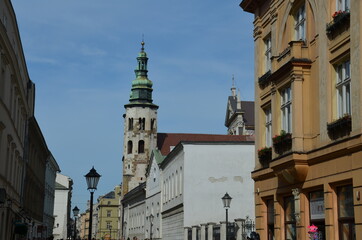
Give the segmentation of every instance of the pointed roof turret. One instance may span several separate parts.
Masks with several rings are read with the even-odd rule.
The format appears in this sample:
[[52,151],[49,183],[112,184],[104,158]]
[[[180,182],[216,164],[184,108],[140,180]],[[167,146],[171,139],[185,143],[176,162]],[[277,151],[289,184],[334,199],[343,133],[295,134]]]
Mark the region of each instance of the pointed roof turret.
[[125,107],[129,107],[139,105],[144,106],[146,105],[154,108],[158,108],[158,106],[152,103],[153,101],[152,97],[152,93],[153,89],[152,88],[153,84],[151,80],[148,79],[148,71],[147,66],[148,62],[148,58],[144,47],[145,43],[143,40],[141,43],[141,50],[138,55],[137,60],[137,66],[135,70],[136,79],[132,80],[132,87],[129,101],[130,103],[125,105]]

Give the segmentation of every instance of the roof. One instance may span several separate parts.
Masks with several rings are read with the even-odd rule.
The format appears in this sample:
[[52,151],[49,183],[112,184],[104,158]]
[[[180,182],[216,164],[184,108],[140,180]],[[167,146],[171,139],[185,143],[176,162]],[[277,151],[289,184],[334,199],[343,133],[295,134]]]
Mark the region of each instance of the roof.
[[241,103],[241,109],[237,109],[237,102],[238,100],[236,96],[229,96],[228,99],[228,105],[230,102],[230,106],[233,114],[230,118],[229,115],[229,109],[227,106],[227,110],[225,120],[225,126],[227,126],[228,127],[231,122],[231,120],[238,114],[242,114],[243,112],[243,120],[246,127],[252,126],[254,129],[255,124],[254,113],[254,101],[240,101]]
[[132,190],[125,194],[122,200],[122,202],[125,202],[133,197],[134,197],[138,194],[144,194],[145,192],[146,182],[143,182],[141,183],[136,187],[132,189]]
[[104,199],[114,199],[115,197],[115,193],[116,192],[112,191],[103,196]]
[[204,134],[198,134],[178,133],[157,133],[157,146],[160,151],[162,155],[166,156],[172,151],[171,147],[175,147],[178,143],[187,141],[188,142],[247,142],[254,141],[254,136],[238,135],[226,135]]
[[157,164],[159,164],[163,161],[166,156],[162,155],[160,151],[161,150],[155,149],[151,152],[153,152],[153,155],[155,160]]
[[254,101],[241,101],[241,104],[242,110],[244,113],[244,121],[246,126],[255,126],[254,111]]
[[57,182],[55,182],[55,190],[68,190],[70,189],[65,186]]

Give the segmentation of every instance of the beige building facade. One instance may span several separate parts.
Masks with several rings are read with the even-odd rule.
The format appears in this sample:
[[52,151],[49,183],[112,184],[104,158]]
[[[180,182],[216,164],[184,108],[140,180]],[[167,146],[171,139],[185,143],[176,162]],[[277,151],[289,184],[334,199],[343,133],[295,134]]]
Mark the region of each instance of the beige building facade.
[[255,184],[256,230],[262,239],[309,239],[309,225],[318,226],[318,239],[362,239],[362,113],[361,100],[362,92],[361,66],[362,51],[361,53],[362,2],[358,0],[244,0],[239,4],[243,10],[254,14],[255,70],[255,101],[256,147],[256,167],[252,174]]
[[110,192],[105,195],[98,198],[98,224],[96,239],[118,239],[118,235],[119,219],[118,214],[119,208],[119,201],[121,189],[121,185],[117,185],[114,190]]

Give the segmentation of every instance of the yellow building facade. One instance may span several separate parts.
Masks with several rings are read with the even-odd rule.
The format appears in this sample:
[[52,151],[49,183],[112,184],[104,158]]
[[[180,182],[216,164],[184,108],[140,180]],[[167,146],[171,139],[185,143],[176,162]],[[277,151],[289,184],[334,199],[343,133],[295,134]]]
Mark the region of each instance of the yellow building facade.
[[117,185],[114,190],[105,195],[98,198],[98,216],[97,239],[111,240],[118,239],[119,213],[119,201],[121,190],[121,185]]
[[[319,239],[362,239],[362,107],[361,50],[362,2],[358,0],[244,0],[239,4],[243,10],[254,14],[255,70],[255,91],[256,157],[256,166],[252,174],[255,184],[256,230],[260,235],[260,239],[308,239],[312,235],[318,235]],[[309,227],[313,225],[319,227],[315,234]]]

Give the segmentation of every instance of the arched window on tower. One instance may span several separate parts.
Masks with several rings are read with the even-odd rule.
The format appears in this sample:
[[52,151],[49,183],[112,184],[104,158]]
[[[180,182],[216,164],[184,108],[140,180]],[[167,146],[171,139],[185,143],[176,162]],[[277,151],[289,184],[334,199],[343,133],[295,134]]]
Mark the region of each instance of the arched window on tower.
[[154,127],[155,123],[155,119],[153,117],[151,120],[151,125],[150,129],[153,130],[154,130],[155,126]]
[[129,118],[128,121],[128,130],[133,130],[133,118]]
[[145,118],[139,118],[139,130],[145,130]]
[[138,143],[138,153],[144,153],[144,141],[142,140],[141,139]]
[[130,154],[132,153],[132,150],[133,146],[132,141],[128,141],[127,148],[127,153]]

